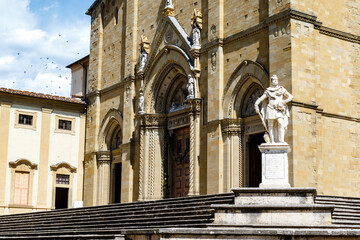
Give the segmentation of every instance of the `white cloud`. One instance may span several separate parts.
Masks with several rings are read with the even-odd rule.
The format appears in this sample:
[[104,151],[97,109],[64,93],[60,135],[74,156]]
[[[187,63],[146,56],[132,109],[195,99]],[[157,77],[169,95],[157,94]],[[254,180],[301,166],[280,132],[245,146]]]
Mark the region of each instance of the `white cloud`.
[[15,57],[10,55],[2,57],[0,57],[0,71],[9,70],[11,65],[15,61]]
[[[53,24],[47,30],[38,25],[36,17],[29,9],[29,0],[14,0],[10,1],[0,0],[0,87],[4,87],[23,90],[47,93],[65,96],[70,96],[70,70],[65,68],[65,66],[87,55],[89,51],[90,23],[79,21],[72,21],[71,25],[61,24]],[[49,9],[57,7],[57,3],[44,7]]]

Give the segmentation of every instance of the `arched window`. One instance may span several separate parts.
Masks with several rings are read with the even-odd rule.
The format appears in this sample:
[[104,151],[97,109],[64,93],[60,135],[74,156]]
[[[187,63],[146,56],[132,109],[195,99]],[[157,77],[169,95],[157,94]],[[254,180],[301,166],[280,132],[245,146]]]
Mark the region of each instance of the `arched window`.
[[27,206],[32,205],[32,196],[33,178],[34,172],[37,168],[37,164],[34,164],[29,161],[25,159],[20,159],[16,161],[9,162],[11,169],[11,192],[10,203],[14,205],[20,205]]

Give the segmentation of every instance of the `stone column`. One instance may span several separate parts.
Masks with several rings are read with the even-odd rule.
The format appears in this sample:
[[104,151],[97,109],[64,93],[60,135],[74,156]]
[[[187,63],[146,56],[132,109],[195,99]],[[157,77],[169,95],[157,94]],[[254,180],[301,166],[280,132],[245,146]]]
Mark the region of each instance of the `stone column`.
[[162,148],[160,139],[163,138],[162,130],[164,127],[166,116],[161,114],[139,114],[136,116],[137,120],[137,126],[140,131],[139,173],[139,200],[154,200],[162,198],[163,193],[161,192],[163,188],[161,185],[163,182],[163,169]]
[[189,116],[190,120],[190,164],[189,195],[200,195],[200,181],[199,166],[200,144],[200,121],[201,103],[201,99],[195,98],[193,99],[189,99],[185,102],[190,108]]
[[222,132],[224,139],[224,174],[223,172],[224,178],[224,192],[229,192],[232,188],[242,186],[243,171],[242,166],[243,159],[242,154],[241,133],[242,135],[241,126],[241,119],[225,119],[221,121]]
[[110,151],[100,151],[96,152],[98,171],[98,175],[97,200],[97,204],[100,205],[105,205],[110,203],[110,172],[111,156]]
[[138,193],[139,195],[138,200],[140,201],[144,200],[144,160],[145,138],[145,127],[141,126],[140,129],[139,151],[139,182]]

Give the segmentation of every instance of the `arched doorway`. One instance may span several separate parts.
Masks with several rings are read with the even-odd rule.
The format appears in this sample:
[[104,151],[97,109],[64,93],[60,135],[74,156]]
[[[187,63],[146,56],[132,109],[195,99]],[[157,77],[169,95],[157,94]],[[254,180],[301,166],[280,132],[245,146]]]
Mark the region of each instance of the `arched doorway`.
[[231,76],[224,89],[223,106],[225,119],[222,124],[223,131],[225,138],[224,144],[227,148],[224,155],[226,160],[230,166],[235,166],[235,171],[231,172],[233,178],[225,188],[228,192],[233,187],[258,187],[261,181],[262,172],[261,165],[261,154],[257,146],[264,142],[263,137],[265,130],[259,117],[256,113],[254,108],[254,104],[258,97],[260,97],[264,90],[269,84],[268,75],[264,68],[259,64],[248,60],[241,63]]
[[162,68],[162,69],[145,88],[144,97],[148,99],[145,103],[146,114],[137,114],[137,127],[139,131],[139,200],[159,199],[169,197],[179,197],[199,194],[199,166],[198,162],[199,148],[199,123],[201,99],[188,97],[187,87],[190,72],[174,62],[170,62]]
[[100,128],[99,143],[100,151],[96,152],[97,160],[97,198],[98,204],[121,203],[122,183],[121,185],[122,174],[122,116],[119,110],[115,109],[110,109],[104,118]]

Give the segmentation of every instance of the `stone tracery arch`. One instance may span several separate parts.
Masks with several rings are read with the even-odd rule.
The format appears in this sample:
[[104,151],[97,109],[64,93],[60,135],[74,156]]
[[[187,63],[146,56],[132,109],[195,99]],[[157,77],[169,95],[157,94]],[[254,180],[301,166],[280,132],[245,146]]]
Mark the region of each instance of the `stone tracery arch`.
[[[144,77],[145,81],[144,85],[144,97],[146,100],[144,106],[145,112],[149,113],[153,113],[161,111],[163,112],[166,106],[163,106],[156,108],[156,104],[161,103],[161,97],[166,97],[161,95],[168,91],[171,80],[180,76],[184,76],[187,78],[188,74],[193,74],[193,63],[190,57],[186,53],[185,51],[178,47],[170,45],[166,47],[159,51],[157,55],[147,68]],[[198,95],[198,87],[196,87],[197,93]]]
[[239,113],[237,108],[241,108],[240,104],[244,101],[244,97],[247,91],[255,84],[260,85],[264,90],[269,84],[269,77],[267,71],[258,63],[254,62],[250,60],[246,60],[241,63],[235,70],[229,79],[224,89],[223,100],[222,99],[223,109],[223,113],[225,118],[236,118],[241,116]]
[[121,131],[123,128],[122,123],[123,125],[123,118],[121,112],[117,109],[113,108],[108,111],[108,112],[103,119],[103,120],[100,127],[99,140],[98,138],[99,146],[99,150],[102,151],[110,150],[110,142],[113,135],[114,131],[116,131],[119,126]]

